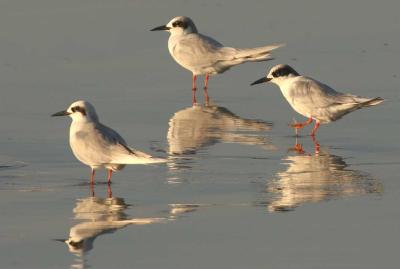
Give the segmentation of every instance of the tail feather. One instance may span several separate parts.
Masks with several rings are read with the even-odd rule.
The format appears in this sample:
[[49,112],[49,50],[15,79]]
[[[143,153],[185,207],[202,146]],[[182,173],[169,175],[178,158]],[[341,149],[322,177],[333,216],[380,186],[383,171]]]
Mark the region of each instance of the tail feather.
[[220,55],[220,60],[215,63],[213,67],[218,73],[222,73],[229,69],[233,66],[247,62],[256,62],[272,60],[271,54],[270,54],[272,50],[276,49],[285,45],[286,44],[274,44],[274,45],[252,48],[239,49],[228,47],[223,47],[219,49]]
[[380,97],[375,97],[377,98],[374,98],[362,103],[362,106],[365,107],[374,106],[379,104],[383,102],[384,100],[384,99]]
[[125,154],[118,156],[113,156],[113,163],[122,164],[148,164],[163,163],[167,162],[167,160],[162,158],[157,158],[145,153],[132,148],[130,148],[132,153],[128,155],[129,154]]
[[113,159],[113,163],[118,164],[149,164],[164,163],[168,161],[166,159],[158,158],[152,158],[154,157],[148,158],[140,157],[136,157],[132,155],[125,155],[127,156],[122,156],[119,158],[115,158]]
[[329,107],[329,121],[335,121],[341,118],[345,115],[356,110],[361,109],[365,107],[368,107],[377,105],[383,102],[385,100],[384,99],[380,97],[372,98],[368,98],[351,95],[344,95],[340,97],[339,98],[338,102],[330,106]]
[[146,225],[147,224],[157,223],[167,220],[164,218],[133,218],[135,219],[131,219],[122,221],[120,222],[125,222],[127,224]]
[[270,56],[271,51],[280,47],[284,46],[286,44],[275,44],[273,45],[253,48],[241,49],[237,49],[235,56],[236,59],[242,59],[246,61],[260,61],[272,59]]

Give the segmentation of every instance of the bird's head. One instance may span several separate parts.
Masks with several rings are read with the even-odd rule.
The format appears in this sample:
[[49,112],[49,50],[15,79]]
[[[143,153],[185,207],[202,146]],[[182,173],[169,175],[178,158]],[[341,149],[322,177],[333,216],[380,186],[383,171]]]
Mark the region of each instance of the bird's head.
[[80,100],[73,103],[65,110],[56,113],[51,116],[70,116],[73,120],[74,121],[93,121],[97,122],[98,118],[97,114],[93,105],[86,101]]
[[169,21],[166,25],[164,25],[151,29],[151,31],[158,31],[162,30],[170,32],[171,35],[183,35],[193,33],[197,33],[197,29],[195,25],[192,20],[188,17],[182,16],[178,16]]
[[280,64],[271,68],[271,70],[266,75],[266,76],[251,83],[251,85],[253,85],[268,82],[272,82],[278,85],[283,81],[287,79],[288,78],[293,77],[300,76],[291,66],[284,64]]

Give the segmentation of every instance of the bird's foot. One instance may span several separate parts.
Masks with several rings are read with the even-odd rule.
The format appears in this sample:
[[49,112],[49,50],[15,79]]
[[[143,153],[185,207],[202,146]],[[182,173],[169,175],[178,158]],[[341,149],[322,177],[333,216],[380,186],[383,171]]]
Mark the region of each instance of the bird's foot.
[[295,147],[289,148],[289,151],[294,151],[300,154],[304,154],[305,152],[302,146],[302,144],[298,143],[297,143],[293,146]]
[[297,122],[296,119],[293,119],[293,123],[289,124],[289,126],[295,129],[299,129],[303,128],[308,125],[312,122],[312,118],[309,118],[307,121],[302,123],[303,122]]
[[306,126],[305,124],[296,122],[296,123],[289,124],[289,126],[296,129],[300,129]]
[[302,144],[297,143],[296,145],[295,143],[294,149],[297,153],[304,154],[305,152],[302,146]]

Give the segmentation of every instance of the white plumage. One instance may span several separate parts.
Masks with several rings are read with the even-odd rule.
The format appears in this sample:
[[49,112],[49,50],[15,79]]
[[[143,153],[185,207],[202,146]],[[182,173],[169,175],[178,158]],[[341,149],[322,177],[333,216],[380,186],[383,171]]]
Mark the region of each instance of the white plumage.
[[230,47],[225,47],[220,43],[210,37],[197,33],[187,33],[189,34],[175,35],[171,34],[168,43],[169,52],[176,62],[185,68],[189,70],[195,75],[213,75],[224,72],[234,66],[246,62],[254,62],[272,60],[270,52],[274,49],[279,48],[281,44],[245,49],[238,49]]
[[182,16],[174,18],[165,25],[154,28],[152,31],[159,30],[164,30],[170,32],[170,36],[168,42],[168,48],[171,55],[175,61],[183,67],[191,71],[193,75],[193,83],[192,87],[195,92],[196,75],[206,75],[205,84],[205,90],[208,86],[208,76],[222,73],[234,66],[246,62],[254,62],[271,60],[271,51],[284,45],[278,44],[253,48],[238,49],[224,46],[219,42],[212,38],[202,34],[198,33],[196,26],[190,18]]
[[94,175],[94,170],[102,168],[109,170],[109,180],[111,177],[111,171],[121,170],[127,164],[149,164],[166,162],[166,159],[155,158],[148,154],[129,147],[121,136],[114,130],[100,123],[96,112],[93,106],[88,101],[76,101],[66,110],[53,114],[53,116],[64,116],[69,115],[72,119],[69,139],[71,148],[76,158],[83,163],[91,167],[93,172],[92,179]]
[[278,85],[283,95],[295,111],[310,119],[306,122],[293,124],[292,127],[297,128],[302,128],[315,120],[316,124],[312,133],[313,136],[321,123],[327,123],[338,120],[348,113],[361,108],[377,105],[383,102],[383,99],[379,97],[375,98],[367,98],[345,93],[338,92],[326,85],[312,78],[299,75],[291,66],[279,64],[273,67],[266,76],[252,83],[252,85],[270,81]]

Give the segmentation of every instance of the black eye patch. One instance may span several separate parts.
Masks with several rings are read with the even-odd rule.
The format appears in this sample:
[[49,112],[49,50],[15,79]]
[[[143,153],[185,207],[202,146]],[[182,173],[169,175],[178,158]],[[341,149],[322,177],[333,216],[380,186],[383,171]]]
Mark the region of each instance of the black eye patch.
[[82,239],[81,241],[75,242],[73,241],[69,242],[70,245],[76,249],[81,249],[83,247],[83,243],[84,243]]
[[276,78],[277,77],[287,76],[291,74],[295,76],[299,76],[299,75],[294,69],[289,66],[284,66],[276,70],[272,73],[272,76]]
[[86,116],[86,112],[84,108],[83,107],[75,106],[76,107],[72,107],[71,109],[73,113],[78,112],[79,112],[84,116]]
[[180,27],[184,29],[186,29],[188,25],[183,21],[178,21],[180,20],[173,22],[172,25],[174,27]]

